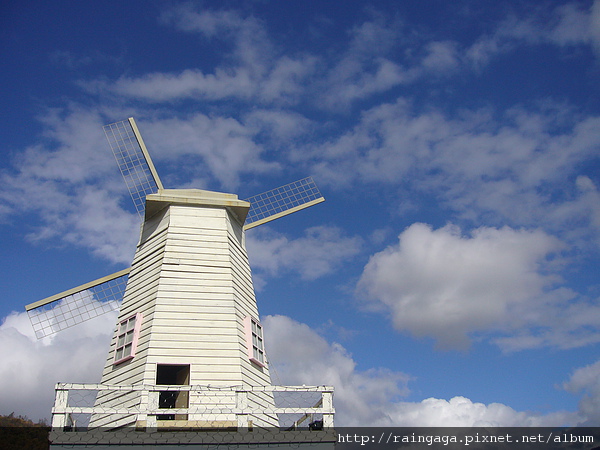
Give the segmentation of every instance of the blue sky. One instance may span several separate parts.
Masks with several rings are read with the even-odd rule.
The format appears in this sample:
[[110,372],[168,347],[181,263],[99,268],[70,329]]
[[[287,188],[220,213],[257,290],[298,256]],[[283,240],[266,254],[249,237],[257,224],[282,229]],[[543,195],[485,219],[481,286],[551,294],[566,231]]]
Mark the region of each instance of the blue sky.
[[338,425],[600,425],[600,296],[600,232],[600,1],[493,1],[145,2],[103,2],[102,6],[60,1],[5,2],[0,16],[1,88],[4,113],[0,128],[0,244],[2,248],[0,314],[0,413],[48,416],[55,382],[97,382],[115,319],[110,314],[41,341],[35,341],[23,305],[129,266],[136,243],[138,220],[103,133],[102,125],[135,116],[165,187],[231,191],[243,198],[312,174],[327,202],[248,232],[248,246],[274,381],[285,384],[334,384]]

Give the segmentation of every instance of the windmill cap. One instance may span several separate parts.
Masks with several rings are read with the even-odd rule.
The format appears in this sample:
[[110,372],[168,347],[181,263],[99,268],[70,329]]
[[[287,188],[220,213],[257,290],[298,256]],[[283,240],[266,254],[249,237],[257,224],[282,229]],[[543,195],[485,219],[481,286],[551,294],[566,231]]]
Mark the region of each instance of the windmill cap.
[[225,207],[233,213],[243,225],[250,207],[250,203],[239,199],[236,194],[225,193],[196,189],[163,189],[156,193],[147,195],[146,200],[146,218],[151,217],[159,211],[172,204],[178,205],[199,206]]

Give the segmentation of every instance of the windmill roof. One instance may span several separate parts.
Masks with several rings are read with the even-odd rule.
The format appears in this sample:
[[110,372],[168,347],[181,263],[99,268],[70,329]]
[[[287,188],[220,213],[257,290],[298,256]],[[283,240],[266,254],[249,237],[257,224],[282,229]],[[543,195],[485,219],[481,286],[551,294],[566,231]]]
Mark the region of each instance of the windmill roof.
[[149,194],[146,198],[146,217],[150,217],[170,204],[174,204],[194,206],[204,206],[225,207],[231,211],[240,221],[243,225],[251,203],[239,199],[236,194],[223,193],[219,192],[196,189],[164,189],[154,194]]

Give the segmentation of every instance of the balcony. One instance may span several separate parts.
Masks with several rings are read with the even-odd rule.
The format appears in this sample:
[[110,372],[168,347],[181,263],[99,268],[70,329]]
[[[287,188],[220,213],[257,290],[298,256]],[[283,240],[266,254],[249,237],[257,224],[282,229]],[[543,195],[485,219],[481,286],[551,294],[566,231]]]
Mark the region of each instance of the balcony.
[[222,386],[121,385],[78,384],[58,383],[56,387],[55,403],[52,412],[52,430],[50,439],[53,444],[109,443],[130,444],[141,442],[155,444],[164,443],[252,443],[279,442],[328,442],[332,440],[334,411],[333,402],[333,388],[328,386]]

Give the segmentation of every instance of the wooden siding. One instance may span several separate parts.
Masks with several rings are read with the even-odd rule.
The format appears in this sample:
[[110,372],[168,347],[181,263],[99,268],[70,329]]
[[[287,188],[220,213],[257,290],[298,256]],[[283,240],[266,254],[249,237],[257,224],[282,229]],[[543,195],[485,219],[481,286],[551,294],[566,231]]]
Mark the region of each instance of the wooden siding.
[[[170,205],[144,224],[118,321],[138,311],[144,315],[135,358],[116,366],[112,364],[116,338],[112,339],[102,379],[102,384],[156,384],[156,364],[190,364],[190,385],[271,385],[268,367],[260,368],[247,359],[246,338],[243,320],[248,316],[259,319],[242,227],[225,207],[187,205]],[[274,405],[272,393],[262,393],[248,401],[266,407]],[[276,424],[272,417],[255,418],[255,421]],[[218,399],[222,408],[228,401]],[[112,402],[116,399],[103,399]]]

